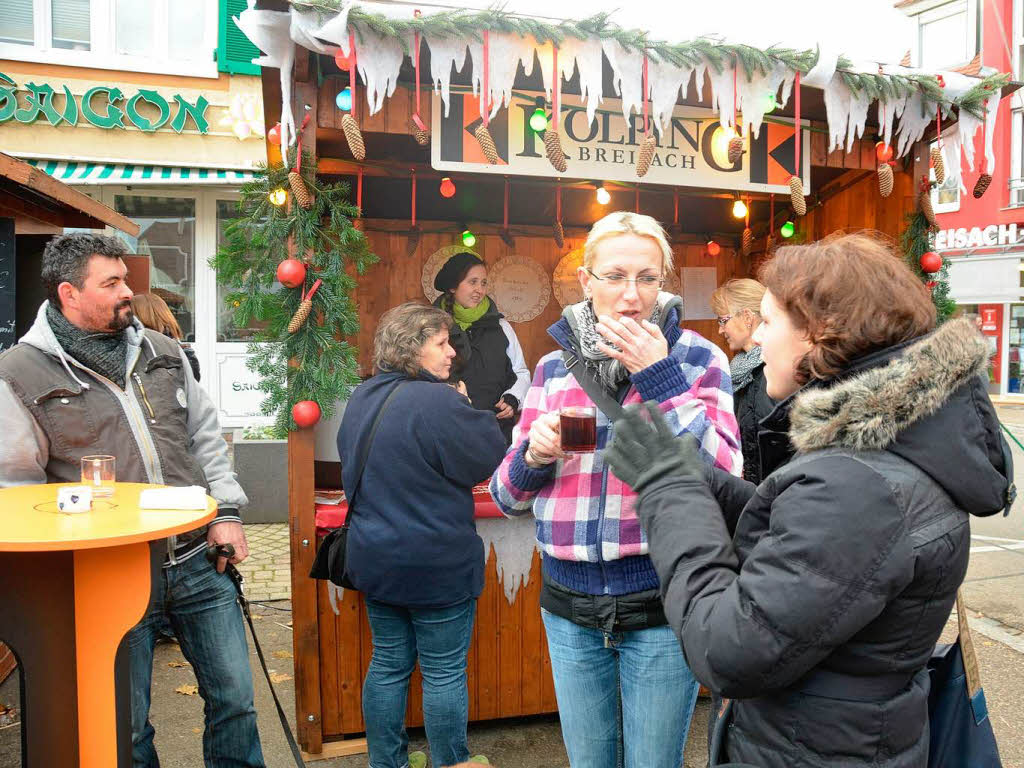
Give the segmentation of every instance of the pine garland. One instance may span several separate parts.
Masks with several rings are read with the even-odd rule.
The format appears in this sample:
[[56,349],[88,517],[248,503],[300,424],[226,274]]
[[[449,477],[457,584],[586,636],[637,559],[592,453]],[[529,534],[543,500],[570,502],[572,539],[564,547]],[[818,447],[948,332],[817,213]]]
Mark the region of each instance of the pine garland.
[[[357,283],[347,270],[352,265],[360,276],[378,259],[370,250],[364,234],[352,225],[360,210],[349,202],[350,187],[344,183],[320,185],[316,176],[316,159],[304,152],[301,173],[316,199],[308,210],[296,205],[275,207],[267,198],[272,189],[288,188],[288,170],[281,165],[261,166],[253,180],[242,185],[238,216],[226,226],[224,243],[210,263],[218,273],[218,282],[230,289],[224,301],[234,309],[234,322],[239,329],[260,324],[254,342],[249,345],[248,367],[262,378],[259,387],[266,395],[261,404],[262,413],[275,416],[274,430],[280,435],[295,427],[290,408],[299,400],[316,400],[326,420],[331,416],[337,401],[345,398],[359,381],[355,348],[341,339],[354,337],[359,327],[357,309],[351,297]],[[318,278],[323,281],[313,297],[314,318],[293,333],[288,332],[288,324],[301,303],[301,288],[289,289],[275,284],[277,267],[288,255],[288,238],[292,236],[297,254],[309,254],[307,284]]]
[[[603,12],[583,20],[566,20],[555,23],[513,14],[498,6],[485,10],[453,9],[406,19],[394,19],[356,7],[349,10],[348,22],[361,42],[363,29],[398,40],[405,53],[409,55],[408,41],[414,33],[438,37],[460,37],[480,42],[484,31],[535,37],[541,43],[549,40],[558,45],[567,37],[582,39],[590,37],[615,41],[628,51],[644,51],[652,61],[667,62],[679,67],[692,67],[706,62],[718,73],[734,61],[740,64],[748,81],[756,75],[765,75],[780,64],[792,72],[807,73],[818,63],[820,51],[773,46],[763,50],[747,45],[726,43],[708,38],[700,38],[679,44],[650,39],[646,30],[624,28],[609,20],[610,13]],[[936,76],[923,74],[861,73],[852,71],[853,62],[841,55],[836,68],[844,82],[854,93],[882,103],[920,93],[924,110],[931,113],[938,104],[947,113],[952,106],[966,111],[983,120],[987,97],[1010,81],[1009,73],[992,75],[981,80],[959,99],[948,100]],[[289,0],[292,7],[301,12],[316,12],[322,21],[340,12],[342,0]]]
[[949,295],[948,272],[949,261],[943,256],[941,270],[936,273],[927,273],[921,268],[920,261],[922,255],[927,252],[933,250],[931,230],[923,213],[917,211],[906,216],[906,227],[900,237],[900,244],[904,259],[912,271],[925,283],[935,281],[936,285],[931,292],[932,300],[936,308],[937,322],[940,325],[951,318],[956,309],[956,303]]

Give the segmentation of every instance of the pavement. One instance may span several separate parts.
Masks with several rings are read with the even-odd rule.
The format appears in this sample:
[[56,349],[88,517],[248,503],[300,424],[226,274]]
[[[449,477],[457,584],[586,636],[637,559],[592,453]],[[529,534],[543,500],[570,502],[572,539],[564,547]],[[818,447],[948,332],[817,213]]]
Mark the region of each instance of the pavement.
[[[971,559],[964,590],[992,724],[1005,768],[1024,768],[1024,720],[1019,711],[1024,702],[1024,499],[1009,517],[972,518]],[[246,525],[251,557],[242,565],[260,642],[268,658],[275,687],[294,731],[294,701],[288,534],[288,524]],[[151,718],[156,730],[156,742],[163,768],[202,768],[203,702],[188,686],[195,686],[195,676],[175,644],[161,644],[155,654]],[[471,754],[486,754],[498,768],[566,768],[568,764],[556,715],[470,725],[469,736]],[[250,662],[253,669],[260,730],[267,766],[275,768],[293,765],[268,687],[250,642]],[[17,672],[0,686],[0,768],[20,766],[19,677]],[[684,768],[702,768],[706,763],[706,728],[709,712],[707,700],[698,701],[684,756]],[[997,404],[997,412],[1012,434],[1024,445],[1024,405]],[[365,755],[309,763],[320,768],[361,768],[366,765]],[[1012,443],[1017,485],[1024,491],[1024,450]],[[427,749],[423,729],[410,730],[410,749]],[[949,642],[956,637],[955,614],[945,630],[942,641]]]

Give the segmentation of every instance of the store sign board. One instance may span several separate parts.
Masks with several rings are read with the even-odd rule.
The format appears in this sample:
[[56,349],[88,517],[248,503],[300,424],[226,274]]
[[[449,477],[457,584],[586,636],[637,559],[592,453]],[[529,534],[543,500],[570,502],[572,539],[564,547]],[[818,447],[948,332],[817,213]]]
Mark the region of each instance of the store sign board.
[[[180,94],[174,94],[170,101],[153,89],[140,89],[129,96],[116,86],[101,85],[90,88],[77,99],[67,85],[63,85],[61,95],[50,85],[31,82],[21,86],[5,74],[0,73],[0,124],[13,120],[29,125],[43,118],[53,126],[65,123],[76,127],[81,119],[99,128],[107,129],[135,127],[144,132],[154,132],[167,125],[179,135],[190,122],[201,135],[209,132],[209,124],[205,115],[209,102],[201,95],[191,103]],[[17,96],[19,90],[25,95],[20,102]]]
[[1019,228],[1016,223],[1010,224],[991,224],[983,227],[961,228],[939,230],[935,236],[935,247],[936,251],[975,248],[984,248],[1018,244],[1024,236],[1024,228]]
[[[593,121],[588,124],[585,105],[578,96],[565,95],[560,105],[560,134],[563,150],[568,156],[566,177],[592,179],[790,194],[788,182],[794,167],[795,136],[792,122],[764,122],[757,138],[746,136],[746,152],[735,163],[727,160],[728,137],[712,110],[677,105],[663,134],[657,131],[658,147],[648,173],[639,180],[635,168],[637,154],[643,135],[643,116],[633,114],[628,121],[623,117],[620,100],[604,99]],[[468,93],[451,93],[447,115],[439,96],[435,96],[432,109],[431,159],[434,169],[447,171],[552,177],[557,174],[546,157],[543,136],[528,125],[539,101],[516,92],[510,107],[500,109],[488,126],[502,160],[493,166],[486,161],[474,133],[481,122],[478,98]],[[805,151],[800,158],[805,195],[810,192],[810,153]],[[810,146],[809,131],[803,130],[802,145]],[[550,119],[551,104],[545,103]]]
[[235,353],[217,354],[220,418],[232,419],[256,417],[261,415],[261,402],[267,395],[259,388],[260,376],[247,367],[248,353]]

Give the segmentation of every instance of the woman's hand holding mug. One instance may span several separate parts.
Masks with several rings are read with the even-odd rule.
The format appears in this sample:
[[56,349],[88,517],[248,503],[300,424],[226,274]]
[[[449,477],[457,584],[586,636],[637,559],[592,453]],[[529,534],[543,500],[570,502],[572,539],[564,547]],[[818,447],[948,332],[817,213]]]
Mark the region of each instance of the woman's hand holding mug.
[[552,463],[565,455],[561,448],[560,423],[560,416],[557,411],[540,415],[531,425],[528,437],[529,445],[525,454],[526,463],[534,469]]

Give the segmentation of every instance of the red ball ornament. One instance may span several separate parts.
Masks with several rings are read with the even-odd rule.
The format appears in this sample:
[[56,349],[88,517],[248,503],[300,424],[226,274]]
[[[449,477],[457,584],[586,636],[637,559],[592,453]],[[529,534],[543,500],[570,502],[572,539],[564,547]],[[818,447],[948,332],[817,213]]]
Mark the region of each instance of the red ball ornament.
[[300,286],[304,283],[306,275],[306,267],[302,262],[294,258],[290,258],[281,262],[278,267],[276,272],[277,280],[283,285],[288,288],[295,288]]
[[930,251],[923,254],[920,259],[920,265],[923,270],[928,273],[934,273],[939,271],[942,267],[942,258],[936,253]]
[[281,124],[277,123],[268,130],[267,135],[268,140],[272,145],[280,146],[281,142]]
[[336,53],[334,59],[336,64],[339,69],[344,71],[349,69],[349,57],[345,55],[340,48]]
[[307,428],[317,424],[321,417],[321,411],[319,406],[315,401],[309,400],[297,401],[292,409],[292,417],[298,427],[303,428]]
[[939,282],[932,280],[934,281],[927,281],[926,286],[929,290],[933,290],[937,287],[938,283]]
[[718,256],[721,252],[721,248],[720,244],[713,240],[709,240],[707,244],[707,251],[710,256],[714,257]]
[[941,74],[939,74],[935,76],[940,87],[944,88],[946,85],[944,78]]
[[893,155],[893,150],[891,146],[882,141],[878,141],[875,146],[876,156],[879,164],[891,162]]
[[439,187],[439,192],[443,198],[450,198],[454,196],[456,192],[456,186],[449,177],[443,177]]

